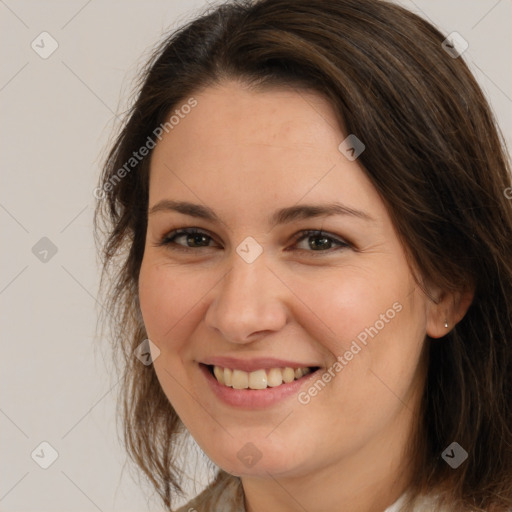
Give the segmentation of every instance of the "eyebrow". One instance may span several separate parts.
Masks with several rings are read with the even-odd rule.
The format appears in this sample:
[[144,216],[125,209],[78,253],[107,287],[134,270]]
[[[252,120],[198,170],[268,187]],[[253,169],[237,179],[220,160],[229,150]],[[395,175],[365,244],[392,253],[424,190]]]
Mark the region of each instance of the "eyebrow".
[[[269,219],[269,224],[272,228],[277,225],[290,223],[294,221],[324,216],[342,215],[356,217],[368,221],[374,221],[376,220],[367,213],[344,205],[340,203],[334,202],[335,203],[297,205],[276,210]],[[149,215],[163,211],[174,211],[186,215],[207,220],[212,222],[223,223],[214,210],[206,206],[183,201],[161,200],[149,209]]]

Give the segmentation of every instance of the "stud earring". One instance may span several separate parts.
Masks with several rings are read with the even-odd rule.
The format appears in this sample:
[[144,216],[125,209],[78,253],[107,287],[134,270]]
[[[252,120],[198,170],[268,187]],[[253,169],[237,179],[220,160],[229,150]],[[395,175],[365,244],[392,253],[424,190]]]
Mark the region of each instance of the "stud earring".
[[446,320],[444,326],[446,328],[448,328],[448,323]]

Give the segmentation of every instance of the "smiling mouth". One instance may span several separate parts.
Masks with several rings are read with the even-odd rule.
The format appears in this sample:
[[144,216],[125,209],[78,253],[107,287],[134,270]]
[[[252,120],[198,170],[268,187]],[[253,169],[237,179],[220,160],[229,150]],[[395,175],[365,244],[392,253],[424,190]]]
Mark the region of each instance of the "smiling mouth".
[[292,367],[260,369],[252,372],[247,372],[242,370],[226,368],[214,365],[206,365],[210,373],[217,381],[221,385],[235,389],[244,389],[261,390],[269,387],[273,388],[298,380],[307,375],[319,369],[319,367],[313,367],[291,368]]

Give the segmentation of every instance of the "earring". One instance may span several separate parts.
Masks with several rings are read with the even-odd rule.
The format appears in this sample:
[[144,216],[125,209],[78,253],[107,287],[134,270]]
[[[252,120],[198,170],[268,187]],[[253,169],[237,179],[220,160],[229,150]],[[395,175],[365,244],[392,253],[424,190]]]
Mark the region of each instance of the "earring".
[[446,328],[448,328],[448,323],[446,320],[444,326]]

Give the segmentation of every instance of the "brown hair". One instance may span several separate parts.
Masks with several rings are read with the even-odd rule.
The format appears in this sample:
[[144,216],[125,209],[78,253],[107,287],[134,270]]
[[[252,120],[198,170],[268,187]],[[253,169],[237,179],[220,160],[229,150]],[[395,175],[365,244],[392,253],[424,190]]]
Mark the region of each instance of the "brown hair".
[[[401,7],[381,0],[265,0],[231,2],[218,6],[170,35],[154,53],[141,75],[141,90],[107,159],[100,182],[103,199],[98,202],[95,217],[96,233],[103,259],[102,283],[111,283],[104,291],[116,354],[122,355],[122,399],[125,442],[130,456],[146,474],[169,509],[173,491],[180,491],[181,473],[176,463],[175,441],[183,426],[162,390],[152,366],[141,365],[132,353],[146,336],[138,302],[138,277],[145,246],[150,154],[119,180],[119,171],[177,106],[205,87],[233,78],[253,87],[284,86],[314,91],[328,99],[347,131],[362,140],[367,147],[358,160],[386,204],[403,244],[425,281],[450,292],[475,287],[474,299],[465,317],[441,341],[427,338],[429,363],[420,419],[412,448],[411,496],[434,492],[441,495],[451,510],[505,511],[512,507],[512,204],[504,192],[511,186],[510,166],[502,138],[482,92],[461,57],[453,58],[441,47],[445,36],[424,20]],[[470,454],[466,462],[454,471],[441,457],[442,451],[455,440]],[[100,231],[107,238],[99,243]]]

